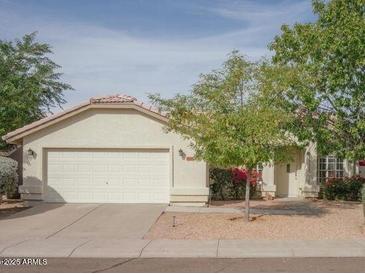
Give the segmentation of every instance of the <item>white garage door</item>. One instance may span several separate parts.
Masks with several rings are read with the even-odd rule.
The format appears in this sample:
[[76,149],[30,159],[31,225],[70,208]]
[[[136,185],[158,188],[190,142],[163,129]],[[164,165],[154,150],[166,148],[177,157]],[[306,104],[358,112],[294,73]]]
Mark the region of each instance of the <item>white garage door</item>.
[[49,151],[47,159],[47,182],[46,201],[51,202],[94,203],[169,203],[169,155],[168,151],[83,151],[65,151]]

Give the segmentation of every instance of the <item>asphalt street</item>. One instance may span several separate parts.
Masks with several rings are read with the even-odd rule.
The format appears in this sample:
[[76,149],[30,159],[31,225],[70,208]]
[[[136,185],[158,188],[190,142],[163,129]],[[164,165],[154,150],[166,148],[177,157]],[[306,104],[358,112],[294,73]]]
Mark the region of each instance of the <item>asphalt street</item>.
[[96,273],[107,272],[365,272],[365,259],[360,257],[352,258],[265,258],[235,259],[213,258],[134,258],[130,259],[126,258],[110,259],[88,258],[53,258],[47,259],[47,265],[37,266],[24,264],[15,266],[8,266],[0,265],[0,272],[92,272]]

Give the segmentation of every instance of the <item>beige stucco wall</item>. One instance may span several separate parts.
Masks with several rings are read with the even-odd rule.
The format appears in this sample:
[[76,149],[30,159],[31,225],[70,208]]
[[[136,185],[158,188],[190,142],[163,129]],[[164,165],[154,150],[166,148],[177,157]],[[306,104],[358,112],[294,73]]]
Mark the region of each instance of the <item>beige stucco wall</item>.
[[305,180],[305,162],[304,151],[301,149],[293,149],[290,156],[289,160],[283,163],[277,164],[275,166],[274,173],[275,183],[277,191],[277,196],[282,197],[287,197],[285,196],[294,197],[301,197],[301,191],[303,188]]
[[[163,148],[169,148],[171,155],[171,201],[183,202],[185,196],[189,202],[205,202],[209,192],[207,186],[207,166],[205,162],[197,161],[188,161],[179,155],[179,149],[183,150],[187,156],[192,156],[193,152],[189,146],[189,142],[174,133],[165,133],[163,122],[135,110],[129,109],[90,109],[23,138],[23,173],[24,181],[21,190],[24,198],[35,199],[42,199],[43,187],[46,181],[44,154],[47,148]],[[29,148],[36,153],[35,157],[26,155]]]
[[[318,183],[318,163],[320,155],[319,156],[317,152],[315,143],[310,143],[305,149],[305,163],[306,161],[305,170],[304,185],[302,189],[302,196],[309,197],[317,196],[320,189],[320,185]],[[344,176],[352,176],[356,174],[354,165],[351,161],[344,159]]]
[[[284,163],[278,163],[274,165],[265,165],[263,171],[263,178],[264,184],[263,188],[264,192],[268,192],[277,196],[284,196],[288,194],[288,184],[290,183],[294,185],[296,189],[296,197],[309,197],[316,196],[319,190],[317,182],[317,157],[315,145],[311,143],[303,149],[299,149],[292,151],[291,160]],[[287,172],[287,164],[290,164],[290,173]]]
[[304,154],[304,160],[303,177],[301,183],[300,195],[304,197],[317,197],[320,189],[318,182],[317,176],[318,170],[318,157],[315,143],[311,143],[303,150]]
[[[265,166],[263,172],[264,181],[267,186],[264,186],[264,189],[274,189],[276,196],[280,196],[287,191],[288,183],[294,184],[297,189],[297,197],[317,197],[320,189],[317,176],[318,170],[318,156],[315,143],[311,143],[303,149],[296,150],[292,155],[292,161],[288,161],[287,163],[277,164],[273,166]],[[352,161],[344,160],[344,176],[351,176],[356,174]],[[287,173],[286,166],[289,162],[291,171],[292,172]]]

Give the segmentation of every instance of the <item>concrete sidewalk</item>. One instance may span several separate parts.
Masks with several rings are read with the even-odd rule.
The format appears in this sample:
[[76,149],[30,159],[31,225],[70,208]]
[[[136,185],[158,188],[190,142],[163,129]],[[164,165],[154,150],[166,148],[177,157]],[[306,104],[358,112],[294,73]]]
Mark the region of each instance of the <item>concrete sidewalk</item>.
[[3,240],[0,244],[0,257],[60,257],[97,258],[155,258],[159,257],[172,258],[182,257],[191,258],[205,257],[212,258],[257,258],[280,257],[365,257],[365,239],[353,240],[327,240],[313,241],[295,240],[291,241],[283,240],[171,240],[163,239],[159,240],[129,239],[114,240],[110,239],[105,240],[83,239],[76,240],[73,238],[47,238],[16,241],[14,240],[7,242]]

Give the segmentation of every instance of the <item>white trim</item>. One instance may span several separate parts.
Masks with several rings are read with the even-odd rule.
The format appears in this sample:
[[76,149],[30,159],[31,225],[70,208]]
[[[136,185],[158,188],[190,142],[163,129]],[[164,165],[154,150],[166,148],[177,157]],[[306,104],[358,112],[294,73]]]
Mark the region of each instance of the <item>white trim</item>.
[[[318,156],[317,167],[317,174],[318,184],[322,184],[321,179],[324,178],[325,180],[329,178],[343,178],[345,175],[345,166],[346,162],[345,159],[344,159],[329,155],[325,155],[327,156]],[[333,160],[334,169],[329,169],[329,159]],[[324,169],[321,169],[321,161],[322,159],[326,159],[324,163],[325,167]],[[329,172],[334,172],[334,176],[332,177],[329,176]],[[341,163],[342,167],[342,169],[338,169],[338,163]],[[325,177],[321,176],[321,172],[325,172],[326,176]],[[342,176],[337,176],[337,172],[342,172]]]

